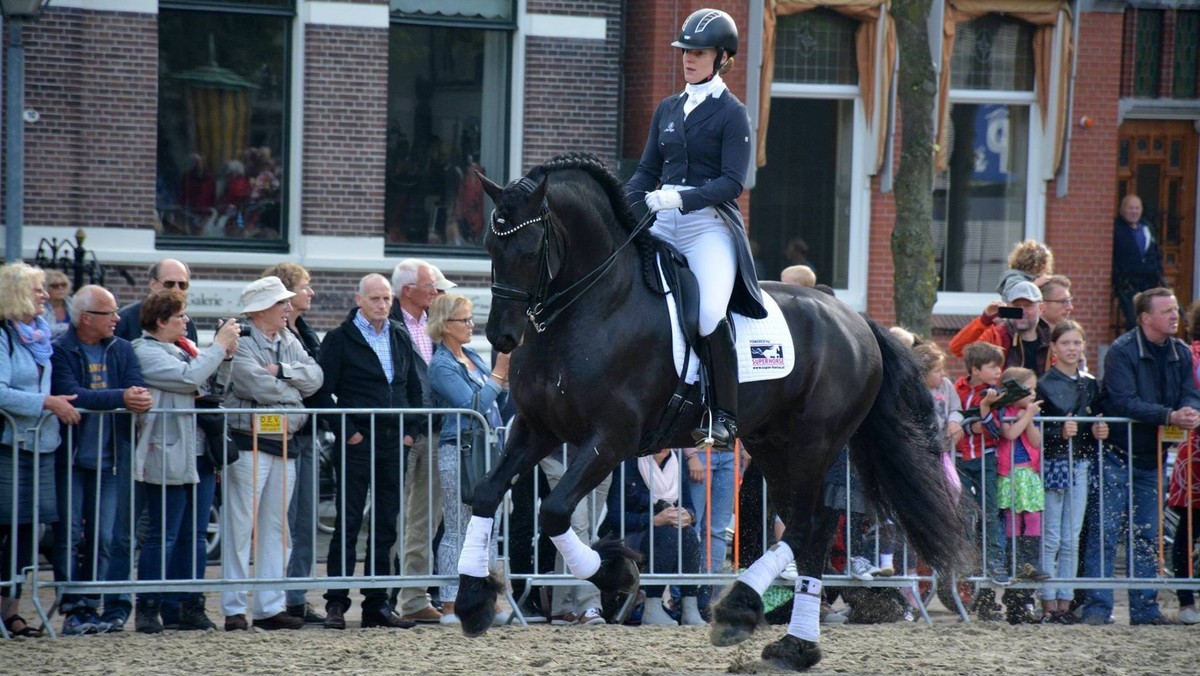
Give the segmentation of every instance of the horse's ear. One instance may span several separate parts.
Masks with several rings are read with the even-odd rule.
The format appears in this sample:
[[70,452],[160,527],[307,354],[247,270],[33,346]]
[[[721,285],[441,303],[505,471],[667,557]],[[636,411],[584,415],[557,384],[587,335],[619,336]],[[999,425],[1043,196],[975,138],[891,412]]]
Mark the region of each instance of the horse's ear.
[[541,205],[545,197],[548,184],[549,173],[543,175],[542,179],[537,187],[531,195],[530,202],[534,205]]
[[491,198],[494,203],[497,203],[503,191],[503,187],[493,182],[482,173],[478,171],[474,171],[476,176],[480,182],[486,194]]

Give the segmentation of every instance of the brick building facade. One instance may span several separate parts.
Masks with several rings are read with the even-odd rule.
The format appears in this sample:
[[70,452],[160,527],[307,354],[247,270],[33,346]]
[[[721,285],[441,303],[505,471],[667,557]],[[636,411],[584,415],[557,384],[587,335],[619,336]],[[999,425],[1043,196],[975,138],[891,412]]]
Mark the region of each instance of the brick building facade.
[[[41,20],[26,27],[26,106],[40,112],[40,121],[26,125],[24,257],[32,260],[42,237],[69,238],[81,226],[100,261],[135,273],[136,289],[112,275],[107,279],[123,304],[140,294],[145,265],[167,255],[189,260],[206,305],[196,315],[226,314],[239,286],[278,260],[295,260],[313,271],[318,294],[311,319],[329,329],[352,302],[354,282],[365,272],[386,271],[407,255],[427,258],[472,291],[486,313],[488,263],[467,232],[482,216],[459,218],[454,197],[477,168],[502,183],[561,151],[590,150],[627,176],[640,153],[656,103],[682,87],[678,54],[669,45],[686,15],[706,2],[651,0],[367,0],[311,2],[307,0],[55,0]],[[969,177],[985,214],[963,225],[964,251],[943,268],[958,286],[940,291],[934,331],[943,341],[988,301],[995,271],[1012,244],[1028,236],[1045,240],[1055,251],[1059,270],[1074,281],[1075,316],[1090,331],[1093,350],[1111,339],[1111,225],[1119,195],[1148,188],[1157,123],[1167,125],[1157,226],[1173,241],[1171,277],[1184,301],[1194,297],[1197,132],[1169,124],[1200,121],[1194,50],[1179,49],[1194,35],[1196,3],[1079,1],[1061,3],[1057,39],[1073,46],[1074,62],[1053,72],[1069,90],[1063,162],[1055,171],[1043,169],[1056,142],[1040,116],[1047,105],[1042,90],[1015,65],[1015,86],[986,91],[987,71],[956,60],[950,106],[974,106],[979,135],[1003,129],[999,150],[981,150],[980,163],[1001,162]],[[873,154],[875,139],[897,151],[899,135],[894,113],[875,122],[857,73],[868,71],[852,45],[860,21],[824,9],[791,15],[788,0],[721,3],[741,27],[742,48],[727,83],[760,123],[759,91],[768,89],[772,112],[764,146],[769,158],[739,202],[762,252],[764,278],[776,276],[794,239],[805,237],[818,274],[854,307],[886,322],[894,320],[890,235],[895,212],[889,179],[899,153]],[[206,235],[177,230],[163,207],[178,177],[163,169],[168,150],[182,157],[182,133],[164,133],[160,111],[166,88],[195,80],[199,68],[166,74],[177,46],[169,21],[218,26],[231,7],[272,27],[272,66],[241,67],[250,49],[215,30],[182,34],[235,84],[253,101],[282,92],[246,115],[250,129],[245,144],[273,148],[283,183],[273,208],[280,225],[260,239],[227,237],[242,213]],[[1029,0],[994,0],[996,15],[963,26],[959,37],[1029,62],[1029,29],[1001,16],[1030,6]],[[763,55],[765,13],[776,11],[773,55]],[[210,158],[217,181],[245,157]],[[807,176],[827,181],[828,198],[804,194]],[[805,60],[819,57],[851,74],[808,68]],[[949,215],[940,214],[935,228],[949,248]],[[932,27],[955,5],[936,1]],[[1148,39],[1159,52],[1158,65],[1144,63]],[[772,56],[774,78],[763,78],[763,57]],[[800,202],[787,202],[789,175]],[[949,206],[952,187],[938,196]]]

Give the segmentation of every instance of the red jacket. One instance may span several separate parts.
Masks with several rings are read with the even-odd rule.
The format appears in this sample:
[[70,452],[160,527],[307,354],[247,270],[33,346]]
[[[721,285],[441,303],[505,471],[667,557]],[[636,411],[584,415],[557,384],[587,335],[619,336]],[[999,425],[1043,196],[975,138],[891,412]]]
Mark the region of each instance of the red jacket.
[[[1179,447],[1170,483],[1168,505],[1176,507],[1188,507],[1190,498],[1190,508],[1200,510],[1200,459],[1200,440],[1195,430],[1189,433],[1187,442]],[[1191,344],[1193,363],[1193,375],[1196,375],[1196,364],[1200,364],[1200,340]],[[1188,493],[1189,478],[1191,485],[1190,497]],[[1200,377],[1196,383],[1200,386]]]
[[[973,433],[965,424],[965,434],[955,447],[961,460],[972,460],[982,457],[986,450],[994,449],[999,439],[985,430],[981,433]],[[976,386],[969,385],[969,376],[962,376],[954,383],[955,389],[959,396],[963,410],[978,407],[979,403],[983,396],[983,392],[988,386],[984,384]]]

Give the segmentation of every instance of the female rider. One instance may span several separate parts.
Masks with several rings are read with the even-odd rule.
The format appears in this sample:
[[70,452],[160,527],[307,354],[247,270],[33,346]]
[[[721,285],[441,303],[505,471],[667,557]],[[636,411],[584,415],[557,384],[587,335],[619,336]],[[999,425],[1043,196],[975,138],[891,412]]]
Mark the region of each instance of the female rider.
[[625,188],[631,206],[642,198],[657,217],[650,231],[680,251],[697,277],[700,289],[698,356],[707,368],[711,426],[693,431],[697,447],[732,448],[736,432],[738,368],[732,331],[726,316],[728,309],[752,318],[765,317],[748,243],[735,200],[740,195],[749,163],[751,135],[746,108],[727,88],[719,74],[729,71],[738,48],[737,26],[726,12],[705,8],[690,14],[672,46],[681,49],[685,91],[662,100],[655,112],[638,169]]

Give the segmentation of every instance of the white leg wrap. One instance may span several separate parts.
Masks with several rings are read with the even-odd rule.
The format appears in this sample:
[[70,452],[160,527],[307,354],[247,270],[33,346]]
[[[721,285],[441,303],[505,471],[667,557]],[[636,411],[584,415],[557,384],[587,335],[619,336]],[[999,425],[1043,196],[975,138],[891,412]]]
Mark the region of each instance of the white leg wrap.
[[793,611],[787,633],[798,638],[818,643],[820,635],[820,615],[822,582],[814,578],[802,576],[796,578]]
[[471,516],[464,539],[458,564],[458,574],[481,578],[486,578],[490,574],[488,566],[490,543],[494,520],[477,516]]
[[551,540],[561,554],[565,563],[573,575],[578,579],[588,579],[599,570],[601,563],[601,556],[589,546],[581,541],[573,529],[569,528],[566,532],[558,536],[551,536]]
[[768,551],[740,576],[740,580],[751,587],[761,596],[779,575],[794,558],[794,554],[787,544],[781,542],[774,548]]

